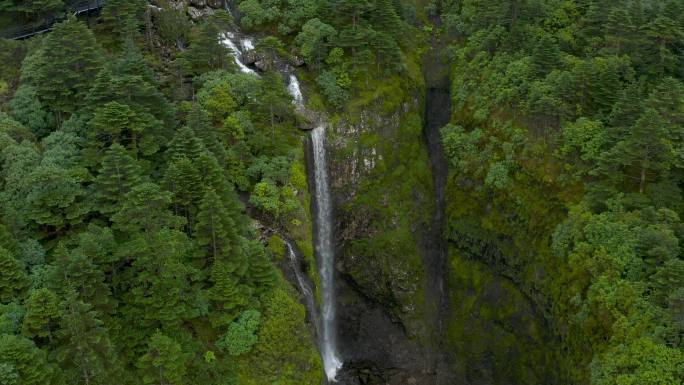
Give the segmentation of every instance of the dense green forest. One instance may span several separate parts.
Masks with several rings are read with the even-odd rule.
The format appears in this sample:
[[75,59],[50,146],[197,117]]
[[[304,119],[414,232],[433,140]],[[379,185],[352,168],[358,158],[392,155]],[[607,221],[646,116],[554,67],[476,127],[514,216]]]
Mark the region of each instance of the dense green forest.
[[[447,356],[446,382],[365,373],[355,384],[524,384],[675,385],[684,383],[684,256],[679,239],[684,237],[684,5],[680,0],[275,0],[108,0],[101,11],[67,17],[76,0],[0,0],[0,32],[59,18],[52,31],[23,40],[0,39],[0,384],[318,385],[325,382],[314,326],[293,280],[285,275],[287,238],[300,250],[308,277],[318,289],[306,130],[323,117],[331,124],[328,147],[337,219],[338,274],[366,301],[380,308],[416,347]],[[447,306],[436,305],[423,232],[435,210],[432,146],[425,143],[424,126],[434,78],[443,78],[452,104],[448,122],[440,131],[447,167],[442,236],[448,249],[443,276]],[[229,30],[254,37],[251,66],[258,74],[241,71],[233,51],[219,40]],[[288,89],[289,73],[295,73],[305,88],[306,108],[297,108]],[[363,321],[344,309],[339,324]],[[359,348],[341,339],[343,358]]]
[[[684,115],[684,4],[678,1],[456,1],[437,8],[444,20],[444,33],[454,36],[448,54],[452,63],[453,123],[443,128],[444,145],[452,170],[449,189],[449,239],[472,254],[482,252],[476,238],[490,238],[503,252],[490,260],[545,303],[545,311],[563,345],[573,380],[595,384],[678,384],[684,382],[684,262],[679,241],[681,237]],[[474,234],[472,223],[487,234]]]

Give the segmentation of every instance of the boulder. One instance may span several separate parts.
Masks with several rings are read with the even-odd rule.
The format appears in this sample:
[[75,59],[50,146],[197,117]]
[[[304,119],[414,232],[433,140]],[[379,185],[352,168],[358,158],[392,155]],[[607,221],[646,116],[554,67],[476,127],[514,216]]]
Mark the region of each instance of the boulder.
[[199,9],[195,7],[190,6],[187,8],[187,12],[190,17],[193,21],[196,21],[201,19],[214,13],[215,11],[211,8],[205,8]]
[[273,63],[267,60],[256,60],[258,61],[254,62],[254,66],[259,70],[263,72],[264,72],[268,71],[274,67],[272,65]]
[[181,0],[172,0],[168,3],[170,7],[170,8],[176,11],[181,11],[181,12],[185,9],[186,5],[185,1]]
[[208,6],[213,8],[218,9],[224,8],[224,0],[208,0],[206,1]]
[[289,60],[288,60],[291,65],[295,67],[300,67],[305,65],[305,61],[304,61],[303,57],[302,57],[294,53],[290,55]]
[[252,65],[259,61],[263,60],[262,54],[261,56],[257,51],[253,50],[248,50],[244,52],[243,51],[242,60],[243,58],[243,63],[247,65]]
[[206,0],[190,0],[190,4],[195,7],[198,8],[202,8],[206,7],[207,3]]

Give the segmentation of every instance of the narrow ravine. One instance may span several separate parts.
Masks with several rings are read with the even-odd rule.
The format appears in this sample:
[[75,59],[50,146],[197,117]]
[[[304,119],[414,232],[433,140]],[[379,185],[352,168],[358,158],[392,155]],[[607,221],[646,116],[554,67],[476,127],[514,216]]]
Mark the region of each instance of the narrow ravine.
[[[423,259],[427,278],[425,300],[429,307],[428,320],[434,327],[431,338],[434,346],[432,361],[436,385],[450,385],[460,383],[450,376],[452,366],[447,353],[445,324],[449,315],[449,301],[447,280],[449,269],[447,244],[444,239],[445,207],[445,190],[447,182],[448,170],[442,147],[441,130],[451,119],[451,98],[448,66],[442,54],[443,42],[434,34],[431,39],[431,48],[426,56],[424,64],[424,75],[427,88],[425,99],[423,131],[428,149],[434,192],[434,209],[430,226],[423,238]],[[442,23],[436,16],[432,21],[437,28]]]

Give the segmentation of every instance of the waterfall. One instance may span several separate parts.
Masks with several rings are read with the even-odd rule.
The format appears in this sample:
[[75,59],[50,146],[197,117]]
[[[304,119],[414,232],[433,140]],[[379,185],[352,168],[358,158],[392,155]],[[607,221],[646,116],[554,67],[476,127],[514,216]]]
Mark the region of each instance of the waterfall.
[[303,107],[303,97],[298,80],[294,74],[290,74],[289,77],[288,92],[293,96],[293,101],[297,107]]
[[334,381],[337,371],[341,368],[342,364],[337,352],[336,341],[335,312],[334,262],[332,204],[329,189],[326,158],[325,141],[326,124],[319,124],[311,133],[314,160],[315,198],[317,208],[316,217],[316,249],[318,256],[319,270],[321,282],[322,302],[322,320],[320,341],[322,358],[327,377],[330,381]]
[[230,32],[224,32],[220,34],[220,42],[231,50],[233,57],[241,72],[247,73],[256,74],[256,72],[243,63],[242,60],[243,51],[253,49],[253,45],[251,39],[246,38],[241,41],[242,48],[238,47],[238,46],[235,42],[236,37],[234,33]]
[[[334,258],[332,204],[329,187],[326,158],[325,140],[326,124],[321,122],[312,130],[311,137],[313,152],[314,180],[316,209],[315,218],[316,222],[315,249],[318,259],[318,265],[321,284],[321,321],[319,327],[319,342],[324,368],[329,382],[335,382],[337,373],[342,366],[342,362],[338,355],[336,338],[335,317],[336,312],[335,305]],[[289,77],[288,91],[292,96],[298,109],[304,108],[303,98],[298,79],[292,73]]]
[[309,314],[310,321],[318,331],[318,314],[315,303],[315,300],[311,283],[305,275],[301,268],[300,261],[293,247],[289,241],[285,240],[288,258],[290,267],[294,273],[296,279],[301,292],[306,302],[306,307]]

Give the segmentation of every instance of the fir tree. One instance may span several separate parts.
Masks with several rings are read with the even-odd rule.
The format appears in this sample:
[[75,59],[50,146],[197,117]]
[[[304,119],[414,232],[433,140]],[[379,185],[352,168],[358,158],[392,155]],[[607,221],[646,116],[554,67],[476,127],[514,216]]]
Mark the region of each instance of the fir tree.
[[140,370],[142,375],[143,383],[159,385],[181,384],[185,383],[185,379],[187,368],[190,358],[189,354],[184,353],[182,348],[179,343],[157,331],[149,340],[146,352],[138,361],[137,366]]
[[32,62],[25,64],[22,73],[22,79],[35,87],[42,101],[53,111],[57,114],[57,119],[61,122],[69,115],[83,106],[85,96],[91,85],[93,78],[100,69],[102,61],[102,54],[93,34],[84,24],[72,17],[65,21],[54,26],[54,30],[46,37],[37,54],[31,58]]
[[257,293],[267,292],[275,286],[277,279],[276,272],[264,246],[259,241],[251,240],[243,244],[244,251],[249,261],[249,268],[247,273],[251,285],[256,289]]
[[22,297],[28,285],[28,279],[23,264],[16,259],[4,248],[0,248],[0,303],[5,304]]
[[195,160],[205,149],[201,140],[197,138],[192,129],[188,127],[183,127],[177,130],[166,151],[167,159],[172,159],[184,156],[191,160]]
[[238,314],[240,309],[248,304],[248,293],[245,286],[240,284],[239,279],[234,272],[235,268],[223,262],[217,262],[212,266],[210,279],[212,286],[209,291],[210,298],[214,304],[219,313],[213,317],[215,324],[225,324],[230,321]]
[[97,205],[97,210],[103,214],[107,214],[118,211],[121,207],[124,196],[136,185],[142,182],[142,171],[136,160],[130,156],[123,146],[115,143],[110,146],[102,159],[100,170],[94,182],[93,187],[95,197],[98,201]]
[[394,36],[401,36],[401,21],[396,12],[396,10],[392,0],[375,0],[375,8],[373,12],[374,23],[373,25],[375,29],[380,30]]
[[33,342],[27,338],[8,334],[0,335],[0,364],[4,364],[10,366],[17,375],[19,380],[18,384],[23,385],[45,385],[50,383],[53,371],[47,362],[46,356],[44,352],[37,348]]
[[22,330],[22,334],[32,338],[37,337],[47,338],[51,343],[53,333],[61,316],[58,298],[53,292],[45,288],[43,288],[32,291],[26,303],[26,313],[23,321]]
[[56,352],[56,357],[62,370],[64,370],[70,383],[79,383],[95,385],[104,385],[112,383],[111,376],[116,374],[117,364],[113,347],[109,339],[108,332],[96,311],[92,310],[90,305],[77,299],[74,293],[68,294],[63,306],[63,315],[57,335],[61,342]]
[[237,233],[235,228],[235,224],[228,212],[224,207],[219,197],[213,189],[208,188],[200,204],[194,231],[195,238],[198,244],[206,249],[211,261],[223,260],[227,259],[237,240]]
[[206,111],[198,105],[194,105],[187,118],[188,127],[192,130],[197,138],[201,140],[203,145],[216,157],[220,164],[225,165],[227,161],[227,155],[226,150],[222,143],[217,137],[216,132]]
[[182,219],[174,215],[168,210],[171,203],[171,194],[160,190],[159,186],[150,182],[145,182],[134,187],[124,196],[124,203],[119,211],[110,218],[114,224],[114,228],[131,233],[132,234],[141,231],[149,233],[154,233],[163,227],[178,227],[183,223]]

